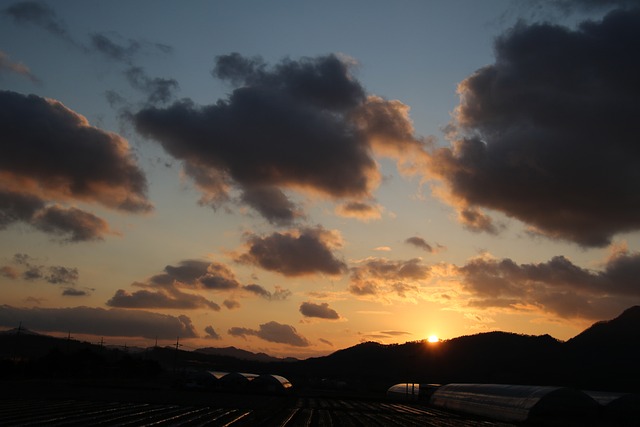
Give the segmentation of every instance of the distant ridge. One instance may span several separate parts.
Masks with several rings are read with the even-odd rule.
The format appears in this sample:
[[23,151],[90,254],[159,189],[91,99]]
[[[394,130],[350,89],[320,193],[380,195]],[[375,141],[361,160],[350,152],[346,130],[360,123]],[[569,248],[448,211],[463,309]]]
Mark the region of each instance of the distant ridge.
[[[298,360],[291,358],[280,359],[263,353],[254,353],[232,347],[217,348],[211,347],[190,351],[156,347],[147,349],[140,358],[157,362],[167,370],[185,369],[264,373],[276,373],[301,386],[307,384],[313,387],[349,387],[353,390],[385,391],[390,385],[403,382],[424,383],[479,383],[568,386],[580,389],[637,393],[640,382],[640,306],[633,306],[612,320],[598,322],[565,343],[545,334],[537,336],[495,331],[459,337],[435,343],[420,341],[386,345],[374,342],[365,342],[335,352],[327,356]],[[68,355],[92,361],[90,354],[124,358],[123,348],[113,349],[85,342],[36,334],[20,328],[20,339],[16,337],[18,329],[8,331],[0,332],[0,357],[44,362],[57,354],[66,356],[58,360],[71,360]],[[128,358],[138,356],[127,348]]]
[[196,349],[195,352],[211,355],[213,355],[233,357],[237,359],[253,361],[266,362],[294,362],[299,360],[291,357],[285,358],[277,358],[261,352],[259,353],[255,353],[240,349],[231,346],[222,348],[210,347]]
[[25,328],[20,327],[22,328],[14,328],[9,330],[1,331],[0,330],[0,335],[19,335],[17,334],[23,335],[42,336],[46,336],[46,335],[35,332]]

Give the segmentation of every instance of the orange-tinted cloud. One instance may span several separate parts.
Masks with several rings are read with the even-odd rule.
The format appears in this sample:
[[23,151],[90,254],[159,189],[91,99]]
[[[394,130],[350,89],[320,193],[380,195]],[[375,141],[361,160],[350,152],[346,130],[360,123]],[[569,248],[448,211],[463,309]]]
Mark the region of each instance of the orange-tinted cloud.
[[28,67],[23,64],[12,61],[10,57],[4,52],[0,50],[0,73],[7,72],[20,75],[30,80],[35,83],[39,83],[39,81],[31,72]]
[[247,328],[237,327],[233,327],[228,330],[228,334],[233,336],[246,338],[246,336],[255,336],[269,342],[280,343],[298,347],[306,347],[310,345],[309,341],[306,338],[299,334],[293,326],[279,323],[274,321],[271,321],[260,325],[258,330]]

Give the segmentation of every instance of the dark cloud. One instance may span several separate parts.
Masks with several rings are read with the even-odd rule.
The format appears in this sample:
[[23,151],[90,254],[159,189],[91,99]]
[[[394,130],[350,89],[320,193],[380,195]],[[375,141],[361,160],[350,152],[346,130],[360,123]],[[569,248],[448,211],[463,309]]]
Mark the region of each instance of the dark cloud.
[[377,296],[385,299],[396,295],[401,298],[408,298],[415,294],[419,293],[419,282],[428,279],[431,275],[431,268],[423,263],[421,259],[417,258],[404,261],[400,260],[395,261],[382,258],[368,258],[351,268],[351,273],[349,290],[352,294],[365,297],[370,296]]
[[583,11],[587,12],[605,10],[615,8],[638,7],[638,0],[578,0],[529,0],[525,3],[528,7],[542,9],[555,8],[566,14]]
[[223,304],[227,309],[231,310],[240,308],[240,304],[238,301],[232,300],[225,300],[224,299]]
[[17,308],[6,305],[0,305],[0,325],[7,327],[14,327],[21,322],[26,327],[32,330],[51,332],[66,332],[107,336],[137,337],[165,339],[173,339],[177,336],[184,338],[198,337],[191,321],[187,316],[182,315],[178,317],[143,311],[135,310],[112,309],[108,310],[100,308],[84,307],[62,308]]
[[86,296],[87,292],[85,291],[73,288],[65,288],[63,291],[62,295],[65,296]]
[[30,281],[42,279],[44,277],[43,268],[42,266],[35,266],[29,265],[26,270],[22,273],[22,278]]
[[333,346],[332,342],[329,341],[325,339],[320,338],[319,341],[323,343],[332,347],[333,347]]
[[106,305],[112,307],[127,308],[180,309],[191,309],[206,308],[216,311],[220,311],[220,306],[214,302],[207,299],[200,295],[191,294],[182,292],[176,289],[164,290],[155,290],[153,291],[144,289],[129,293],[123,289],[119,289],[112,298],[107,301]]
[[182,100],[166,108],[145,108],[134,115],[133,119],[138,132],[159,142],[169,154],[182,161],[185,173],[192,178],[203,195],[201,202],[216,206],[230,199],[232,189],[241,192],[240,201],[249,205],[272,223],[280,225],[294,221],[300,214],[284,192],[288,190],[319,193],[332,198],[369,199],[381,176],[373,156],[374,151],[400,159],[408,159],[410,153],[421,152],[423,144],[415,139],[406,107],[396,101],[387,101],[374,97],[368,97],[359,82],[351,75],[349,62],[335,55],[301,59],[297,61],[287,59],[271,67],[258,58],[247,58],[235,53],[217,57],[213,75],[236,86],[228,98],[207,106],[196,106],[191,100]]
[[374,219],[380,219],[382,208],[379,206],[357,201],[355,202],[348,202],[336,207],[336,213],[341,216],[351,218],[355,218],[364,221],[368,221]]
[[283,324],[273,321],[260,325],[258,330],[239,327],[233,327],[228,330],[228,333],[233,336],[246,338],[246,336],[255,336],[269,342],[280,343],[300,347],[306,347],[310,345],[309,341],[298,333],[294,327],[289,325]]
[[378,294],[378,289],[376,285],[371,282],[367,282],[360,281],[356,282],[352,282],[349,286],[348,291],[355,295],[362,296],[373,296]]
[[[162,273],[156,274],[141,282],[135,282],[131,285],[141,289],[130,293],[120,288],[106,304],[110,306],[128,308],[165,308],[188,309],[208,308],[216,311],[220,311],[220,305],[194,292],[212,291],[219,292],[230,292],[238,290],[245,290],[269,300],[282,300],[290,296],[291,292],[276,286],[273,294],[259,285],[253,284],[244,286],[239,283],[231,269],[222,263],[197,260],[184,260],[175,265],[167,265]],[[234,309],[240,307],[239,302],[232,300],[225,300],[223,304],[229,309]]]
[[405,243],[407,243],[417,247],[424,250],[425,251],[430,253],[434,252],[434,250],[432,246],[426,242],[423,238],[417,237],[410,237],[405,240]]
[[19,75],[24,77],[30,80],[34,83],[40,83],[39,79],[34,76],[31,72],[28,67],[23,64],[12,61],[10,57],[4,52],[0,50],[0,73],[6,72]]
[[[166,78],[150,77],[142,67],[135,65],[135,59],[141,52],[156,51],[168,54],[172,50],[168,45],[156,44],[130,39],[123,41],[121,36],[115,34],[95,33],[90,36],[92,49],[109,59],[128,65],[123,74],[131,87],[147,95],[147,104],[166,103],[173,99],[179,85],[175,79]],[[112,91],[108,91],[107,96],[108,101],[113,105],[120,103],[125,99]]]
[[316,304],[311,302],[304,302],[300,305],[299,310],[302,315],[306,317],[311,317],[325,319],[335,320],[340,319],[339,314],[333,309],[331,309],[327,303]]
[[112,233],[107,223],[99,217],[76,208],[66,208],[56,205],[45,206],[45,201],[32,195],[0,190],[0,231],[13,223],[20,222],[28,224],[39,230],[61,237],[63,242],[76,242],[96,240],[102,240],[105,235]]
[[285,225],[293,222],[295,219],[303,216],[294,203],[292,203],[282,191],[276,187],[265,186],[263,187],[256,186],[244,189],[240,200],[253,208],[271,223],[277,225]]
[[21,221],[26,222],[30,222],[35,213],[44,207],[44,203],[40,198],[33,196],[4,190],[0,189],[0,230],[15,222]]
[[45,208],[35,213],[30,222],[31,225],[40,230],[55,235],[62,236],[64,242],[77,242],[99,240],[103,240],[104,236],[111,232],[107,222],[100,218],[88,212],[75,208],[66,208],[54,205]]
[[185,260],[180,262],[177,266],[167,265],[164,269],[165,273],[151,278],[151,282],[165,283],[168,278],[170,283],[176,280],[185,284],[193,285],[197,279],[206,275],[209,266],[209,262],[197,260]]
[[305,228],[295,231],[283,233],[274,233],[265,237],[250,235],[247,241],[248,251],[237,258],[239,262],[255,265],[270,271],[275,271],[286,276],[296,276],[319,273],[338,275],[345,271],[347,265],[333,254],[333,250],[341,244],[340,237],[337,233],[318,227],[316,228]]
[[637,284],[637,278],[640,271],[640,254],[623,251],[613,255],[599,272],[579,267],[563,256],[557,256],[546,262],[534,264],[518,264],[508,258],[500,260],[480,258],[475,259],[458,269],[462,277],[462,286],[474,295],[471,305],[484,308],[492,307],[518,309],[517,307],[535,306],[564,318],[576,318],[597,319],[613,315],[628,306],[640,302],[640,288]]
[[52,266],[48,268],[48,274],[45,279],[52,284],[74,284],[78,281],[79,277],[79,273],[77,268],[72,268],[61,266]]
[[73,207],[69,208],[47,203],[77,201],[95,203],[125,212],[148,212],[152,207],[146,197],[147,186],[145,176],[135,163],[127,142],[117,135],[90,126],[86,119],[57,101],[32,95],[26,96],[14,92],[0,91],[0,130],[3,142],[0,146],[0,175],[4,186],[0,193],[0,229],[14,222],[25,222],[43,231],[62,236],[70,242],[101,239],[109,230],[107,223],[92,214]]
[[206,337],[209,338],[216,340],[220,340],[221,338],[219,334],[214,330],[212,326],[208,325],[210,326],[205,327]]
[[207,274],[199,279],[200,283],[207,289],[220,290],[232,290],[240,287],[240,283],[236,280],[235,275],[227,266],[220,263],[213,262],[209,265]]
[[125,76],[132,87],[142,92],[147,95],[147,100],[148,104],[166,103],[172,100],[176,91],[179,87],[177,80],[170,78],[149,77],[142,67],[132,66],[125,71]]
[[21,275],[24,280],[44,280],[52,284],[75,285],[79,278],[79,273],[78,269],[74,267],[56,266],[51,266],[39,265],[36,260],[27,254],[21,253],[15,253],[12,259],[13,264],[20,266],[24,269],[21,274],[19,269],[8,267],[8,271],[15,273],[15,279]]
[[133,56],[139,51],[141,47],[140,43],[134,40],[129,40],[124,44],[120,44],[113,40],[113,38],[103,33],[93,33],[90,37],[92,48],[109,58],[120,62],[131,63]]
[[57,18],[55,11],[47,5],[39,2],[30,2],[17,2],[2,10],[4,15],[9,17],[16,23],[20,25],[34,25],[42,28],[54,35],[73,43],[63,22]]
[[470,217],[461,216],[462,221],[477,229],[492,229],[490,218],[479,209],[484,208],[504,213],[531,226],[533,231],[554,238],[572,241],[584,246],[606,246],[614,234],[640,229],[640,194],[637,190],[640,180],[640,149],[637,143],[640,123],[635,119],[640,88],[637,83],[640,65],[640,9],[613,11],[597,22],[583,22],[575,30],[547,24],[525,25],[520,23],[496,40],[496,62],[478,70],[459,85],[461,102],[456,110],[452,127],[453,148],[434,149],[429,170],[446,185],[448,201]]
[[265,299],[270,300],[285,300],[291,295],[291,291],[290,291],[279,286],[275,286],[275,291],[272,293],[261,286],[257,284],[251,284],[241,287],[244,289]]

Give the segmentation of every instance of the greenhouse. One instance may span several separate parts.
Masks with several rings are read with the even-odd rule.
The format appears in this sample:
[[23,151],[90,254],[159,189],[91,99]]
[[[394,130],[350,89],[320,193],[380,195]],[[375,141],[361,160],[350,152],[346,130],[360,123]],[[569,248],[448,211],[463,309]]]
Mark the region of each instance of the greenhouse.
[[450,384],[439,387],[430,397],[430,404],[435,407],[510,422],[519,422],[534,418],[557,417],[584,417],[596,414],[599,406],[596,401],[581,391],[563,387],[487,384]]
[[284,377],[277,375],[263,374],[253,379],[250,384],[251,388],[255,391],[261,392],[276,393],[284,393],[288,391],[293,387],[290,381]]

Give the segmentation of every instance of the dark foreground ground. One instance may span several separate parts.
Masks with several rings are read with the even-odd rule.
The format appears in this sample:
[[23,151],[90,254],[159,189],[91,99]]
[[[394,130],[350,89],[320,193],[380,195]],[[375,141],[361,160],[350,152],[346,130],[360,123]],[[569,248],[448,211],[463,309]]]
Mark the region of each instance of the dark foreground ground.
[[[361,426],[402,426],[465,427],[472,426],[493,427],[514,425],[445,412],[420,403],[392,402],[383,397],[333,396],[317,393],[294,393],[284,396],[213,392],[201,390],[183,390],[142,385],[130,386],[120,383],[104,383],[69,381],[17,381],[0,383],[0,426],[91,426],[95,425],[142,426]],[[569,425],[614,426],[618,424],[602,420],[538,420],[524,425],[544,425],[560,426]]]

